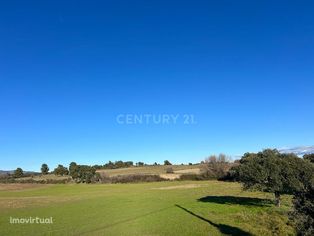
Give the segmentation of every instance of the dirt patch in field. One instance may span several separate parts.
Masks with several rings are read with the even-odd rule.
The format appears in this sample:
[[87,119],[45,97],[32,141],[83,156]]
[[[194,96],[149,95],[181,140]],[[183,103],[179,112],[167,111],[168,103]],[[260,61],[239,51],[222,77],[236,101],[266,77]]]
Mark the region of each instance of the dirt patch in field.
[[182,174],[160,174],[160,177],[165,179],[172,180],[179,179],[181,175]]
[[57,203],[70,201],[72,202],[75,200],[79,200],[79,197],[61,197],[41,196],[35,197],[10,197],[0,198],[0,209],[6,209],[11,208],[9,209],[16,208],[21,208],[33,206],[43,206],[48,205],[52,203]]
[[174,171],[174,173],[181,174],[200,174],[200,169],[198,168],[192,168],[194,169],[190,168],[192,169],[186,169],[182,170]]
[[185,185],[181,185],[171,186],[165,187],[155,188],[153,189],[164,190],[180,189],[185,189],[198,188],[203,186],[204,185],[196,184],[187,184]]
[[29,189],[34,188],[38,188],[43,187],[46,185],[38,184],[21,184],[17,183],[15,184],[0,184],[0,191],[15,191]]

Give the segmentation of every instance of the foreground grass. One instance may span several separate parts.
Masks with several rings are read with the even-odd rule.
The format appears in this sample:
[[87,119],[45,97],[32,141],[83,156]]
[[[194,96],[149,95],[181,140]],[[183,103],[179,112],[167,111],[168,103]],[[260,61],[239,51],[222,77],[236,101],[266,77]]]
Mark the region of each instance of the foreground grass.
[[[268,199],[272,199],[272,195],[258,192],[243,192],[239,184],[213,181],[205,181],[195,182],[191,181],[181,182],[167,182],[132,184],[96,185],[79,184],[75,185],[42,185],[35,188],[0,190],[0,235],[133,235],[220,235],[224,234],[239,235],[293,235],[293,228],[287,224],[286,214],[290,206],[290,197],[285,196],[283,200],[283,207],[279,209],[275,208]],[[25,217],[53,217],[54,223],[49,225],[31,224],[9,224],[9,216],[18,218]]]

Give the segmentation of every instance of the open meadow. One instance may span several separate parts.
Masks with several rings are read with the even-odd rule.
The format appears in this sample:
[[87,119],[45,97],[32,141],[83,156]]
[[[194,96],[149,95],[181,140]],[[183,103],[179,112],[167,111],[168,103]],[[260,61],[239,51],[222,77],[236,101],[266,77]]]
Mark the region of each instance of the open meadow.
[[[0,235],[129,235],[220,235],[224,234],[235,235],[290,235],[294,233],[293,228],[287,224],[288,220],[287,215],[291,205],[291,196],[283,196],[282,207],[276,208],[273,204],[273,195],[260,192],[251,192],[243,191],[238,183],[212,181],[169,181],[162,182],[127,184],[58,184],[54,185],[26,184],[0,184]],[[34,217],[47,218],[52,217],[54,224],[10,224],[10,218],[25,218]]]

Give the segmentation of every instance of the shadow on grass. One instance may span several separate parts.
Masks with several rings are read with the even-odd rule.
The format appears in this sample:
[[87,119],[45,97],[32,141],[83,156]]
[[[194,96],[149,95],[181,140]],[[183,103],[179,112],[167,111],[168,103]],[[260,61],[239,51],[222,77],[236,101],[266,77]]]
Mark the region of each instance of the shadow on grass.
[[250,206],[268,206],[274,203],[272,201],[268,199],[255,198],[245,197],[225,196],[207,196],[199,199],[198,200],[198,201],[203,202],[208,202],[222,204],[234,204]]
[[181,206],[176,204],[175,206],[181,209],[197,218],[206,222],[212,226],[216,227],[222,234],[237,236],[250,236],[253,235],[248,232],[244,231],[239,228],[223,224],[217,224],[203,217],[196,214]]

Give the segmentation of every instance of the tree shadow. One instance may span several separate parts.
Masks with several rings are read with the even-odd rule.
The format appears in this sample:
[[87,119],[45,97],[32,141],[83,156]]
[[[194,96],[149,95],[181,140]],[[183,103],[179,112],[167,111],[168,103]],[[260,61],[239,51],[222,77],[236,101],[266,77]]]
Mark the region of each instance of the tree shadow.
[[225,196],[208,196],[198,199],[198,201],[203,202],[209,202],[221,204],[234,204],[250,206],[269,206],[274,203],[273,202],[272,200],[267,199],[255,198],[245,197]]
[[181,206],[176,204],[175,206],[196,217],[201,220],[202,220],[215,227],[223,234],[237,236],[250,236],[253,235],[248,232],[244,231],[239,228],[223,224],[217,224],[203,217],[196,214]]

